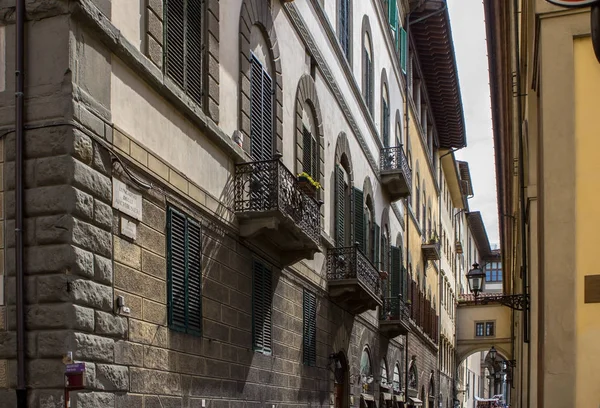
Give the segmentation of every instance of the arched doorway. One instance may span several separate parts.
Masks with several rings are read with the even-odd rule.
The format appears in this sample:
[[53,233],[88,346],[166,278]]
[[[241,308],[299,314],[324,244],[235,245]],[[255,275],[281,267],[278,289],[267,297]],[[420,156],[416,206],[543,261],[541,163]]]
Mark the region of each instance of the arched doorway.
[[348,362],[344,352],[340,350],[336,355],[334,370],[334,390],[335,408],[349,408],[349,371]]

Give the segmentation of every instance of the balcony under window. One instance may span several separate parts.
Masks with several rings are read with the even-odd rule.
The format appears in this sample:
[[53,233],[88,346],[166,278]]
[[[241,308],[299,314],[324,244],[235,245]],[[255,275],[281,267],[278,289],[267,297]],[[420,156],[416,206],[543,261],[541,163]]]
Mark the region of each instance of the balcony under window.
[[327,274],[329,294],[336,303],[355,314],[360,314],[367,310],[375,310],[377,306],[382,306],[381,291],[381,279],[378,271],[356,245],[351,247],[335,248],[328,250],[327,261]]
[[313,259],[315,252],[319,252],[320,232],[320,203],[299,189],[297,178],[277,159],[236,164],[234,185],[235,195],[235,213],[239,222],[240,236],[276,248],[281,255],[281,266],[289,265],[304,259]]
[[458,239],[457,239],[455,244],[456,252],[459,254],[463,254],[464,251],[463,248],[462,242]]
[[441,249],[440,240],[436,233],[432,231],[432,233],[425,235],[423,241],[422,246],[422,250],[425,260],[430,260],[435,261],[440,260],[441,254]]
[[380,310],[380,331],[388,336],[388,337],[393,338],[399,335],[404,335],[408,333],[409,327],[410,310],[403,300],[399,295],[395,297],[387,297],[383,299],[383,305]]
[[411,192],[412,178],[412,172],[402,146],[382,148],[380,155],[380,172],[382,184],[387,191],[392,202],[410,196]]

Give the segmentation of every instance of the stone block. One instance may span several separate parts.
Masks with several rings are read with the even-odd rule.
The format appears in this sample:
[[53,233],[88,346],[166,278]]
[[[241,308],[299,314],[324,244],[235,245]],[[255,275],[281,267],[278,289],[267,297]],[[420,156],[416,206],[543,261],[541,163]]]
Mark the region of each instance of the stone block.
[[69,292],[70,287],[70,283],[73,279],[73,277],[65,274],[53,274],[51,275],[42,275],[37,278],[37,288],[39,292],[38,302],[43,303],[47,303],[66,302],[70,300],[71,296]]
[[151,9],[146,12],[146,25],[147,31],[161,46],[163,41],[163,25],[161,20]]
[[149,395],[144,397],[144,408],[181,408],[184,400],[180,397],[159,396]]
[[168,347],[168,332],[166,327],[153,324],[134,319],[129,319],[129,339],[131,341],[143,344],[166,348]]
[[86,307],[77,305],[73,305],[73,310],[74,318],[72,327],[78,330],[90,332],[94,330],[95,325],[94,318],[94,310]]
[[[182,375],[182,386],[184,395],[203,397],[221,396],[221,386],[222,380],[218,379],[206,378],[195,376],[190,376]],[[237,398],[237,393],[234,394]]]
[[147,55],[150,59],[158,68],[162,68],[163,60],[163,49],[161,45],[150,35],[146,35],[147,45]]
[[[148,165],[149,169],[164,180],[168,180],[169,172],[169,168],[164,162],[152,155],[149,155],[148,161]],[[162,58],[162,50],[161,52],[161,60]]]
[[[69,213],[82,216],[82,218],[93,219],[93,200],[91,196],[82,194],[72,186],[64,185],[54,186],[39,187],[28,189],[25,198],[25,216],[30,217],[48,215]],[[5,214],[8,219],[14,218],[14,194],[5,194]]]
[[166,280],[166,270],[167,268],[166,259],[151,252],[142,249],[142,266],[141,268],[143,272],[154,276],[163,280]]
[[17,407],[16,395],[14,389],[0,389],[0,408],[13,408]]
[[77,304],[107,311],[113,310],[113,298],[112,287],[104,285],[88,280],[79,279],[71,282],[70,285],[70,291],[72,300]]
[[138,408],[143,407],[143,396],[129,393],[125,394],[116,394],[116,408]]
[[212,359],[206,359],[206,373],[209,373],[211,376],[219,378],[229,378],[230,374],[230,364],[226,362],[221,361]]
[[220,283],[215,281],[211,279],[205,279],[203,286],[203,296],[213,299],[225,304],[229,304],[230,296],[230,290],[225,286]]
[[62,358],[66,350],[71,350],[74,345],[73,342],[74,339],[72,331],[66,330],[61,330],[57,331],[41,331],[37,333],[37,353],[38,357],[47,358],[51,357],[58,358]]
[[132,141],[131,142],[131,152],[130,154],[133,159],[142,164],[142,165],[147,167],[148,163],[148,152],[142,147],[136,143]]
[[[52,273],[63,273],[69,270],[72,274],[93,277],[93,258],[92,254],[84,250],[65,244],[63,245],[50,245],[30,247],[25,249],[25,267],[28,274],[32,275]],[[14,251],[7,251],[6,271],[8,275],[14,275]]]
[[143,315],[142,298],[138,296],[125,292],[119,290],[115,290],[115,300],[119,296],[123,296],[125,304],[130,309],[130,313],[125,315],[132,318],[141,319]]
[[[78,82],[84,91],[85,91],[104,107],[109,108],[111,91],[110,87],[111,73],[111,54],[107,47],[97,40],[95,36],[85,35],[81,31],[78,36],[78,45],[77,49],[78,53],[77,57],[80,62],[77,66],[78,68]],[[106,15],[110,16],[110,10]]]
[[74,221],[72,216],[67,214],[60,215],[55,215],[35,218],[35,235],[38,244],[59,244],[70,243]]
[[206,297],[202,297],[202,311],[203,317],[209,319],[217,321],[221,321],[221,303],[217,301],[210,299]]
[[99,255],[93,254],[93,260],[94,278],[97,282],[106,284],[111,285],[113,281],[113,270],[112,261],[108,258],[103,257]]
[[249,347],[252,343],[252,336],[250,332],[236,329],[231,327],[231,342],[236,345],[242,347]]
[[95,199],[94,202],[94,221],[96,225],[106,230],[110,231],[112,227],[112,223],[113,213],[112,207],[106,204],[99,200]]
[[[36,242],[36,218],[25,218],[23,226],[23,239],[25,246],[34,246]],[[5,246],[8,248],[15,248],[15,219],[5,220]]]
[[54,390],[50,389],[46,390],[42,389],[40,390],[31,390],[30,393],[32,399],[33,399],[35,407],[44,408],[59,408],[64,407],[64,390]]
[[[208,320],[203,320],[203,333],[206,337],[226,342],[230,341],[229,327],[220,323],[215,322]],[[231,340],[235,343],[235,338]],[[245,346],[249,346],[247,343]]]
[[[112,161],[109,152],[105,148],[101,147],[98,143],[94,143],[93,152],[93,157],[92,166],[94,169],[107,176],[110,176],[112,171]],[[112,127],[105,126],[105,133],[110,132],[112,135]]]
[[164,234],[156,231],[142,223],[138,225],[137,233],[138,239],[138,243],[144,248],[149,250],[161,256],[166,256],[166,238]]
[[169,173],[169,182],[176,188],[185,193],[189,192],[188,191],[188,182],[186,178],[182,175],[170,168]]
[[112,199],[112,184],[111,179],[90,167],[80,162],[76,161],[75,162],[73,173],[73,185],[78,188],[98,198],[107,203],[110,203]]
[[128,154],[130,153],[130,140],[127,136],[117,129],[113,129],[113,142],[114,146]]
[[130,370],[130,390],[135,393],[141,393],[171,395],[176,395],[181,394],[181,378],[179,374],[162,371],[132,367]]
[[206,361],[205,357],[193,355],[194,354],[185,354],[177,353],[177,368],[178,372],[195,375],[203,375],[206,371]]
[[74,355],[75,359],[112,363],[114,360],[114,340],[110,338],[98,336],[90,334],[80,333],[75,333],[75,351]]
[[97,389],[109,391],[128,391],[129,387],[129,371],[128,367],[120,365],[104,364],[96,364],[96,379],[95,386]]
[[144,346],[141,344],[134,343],[126,341],[117,341],[114,346],[114,359],[116,364],[120,364],[130,366],[138,366],[142,367],[144,364]]
[[163,0],[148,0],[148,6],[158,17],[158,18],[162,19],[163,13]]
[[[57,329],[61,329],[74,327],[83,323],[79,321],[81,317],[73,304],[65,303],[59,304],[41,304],[27,305],[25,308],[25,314],[26,324],[29,330]],[[8,323],[9,330],[14,330],[16,326],[15,318],[15,307],[10,305],[7,309]]]
[[164,232],[166,228],[166,211],[146,199],[144,199],[142,203],[143,220],[144,224],[145,224],[160,232]]
[[134,244],[115,236],[113,244],[114,246],[114,257],[115,261],[120,262],[126,265],[139,270],[141,267],[141,248]]
[[167,319],[167,305],[163,303],[157,303],[143,298],[143,319],[149,322],[161,325],[166,326],[168,322]]
[[114,279],[115,287],[160,303],[166,303],[166,282],[152,277],[143,273],[119,264],[115,264]]
[[101,392],[93,391],[95,392],[84,391],[80,391],[71,393],[71,402],[73,408],[111,408],[115,406],[115,394],[111,393]]
[[64,387],[64,371],[65,367],[60,358],[54,359],[35,359],[27,362],[28,375],[27,376],[27,383],[28,387],[37,388],[59,388]]
[[144,367],[149,368],[163,370],[169,370],[170,365],[169,362],[169,353],[167,349],[160,348],[148,346],[144,346]]
[[[29,159],[24,162],[23,180],[26,188],[32,188],[36,186],[35,174],[35,170],[37,161],[36,159]],[[3,169],[3,185],[5,190],[14,190],[15,186],[15,162],[4,162]]]
[[75,218],[73,226],[72,241],[75,244],[83,248],[103,256],[108,257],[112,256],[112,237],[110,232],[101,229],[91,224],[86,223]]
[[120,338],[124,338],[127,331],[127,320],[120,316],[116,316],[111,313],[108,313],[100,311],[95,311],[95,332],[98,334],[103,334],[108,336]]

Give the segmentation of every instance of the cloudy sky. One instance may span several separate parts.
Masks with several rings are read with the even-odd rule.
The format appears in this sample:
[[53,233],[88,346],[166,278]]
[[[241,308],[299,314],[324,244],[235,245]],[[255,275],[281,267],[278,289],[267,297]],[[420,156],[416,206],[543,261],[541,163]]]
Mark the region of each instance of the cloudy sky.
[[480,211],[484,220],[491,245],[498,244],[498,218],[495,173],[493,140],[490,103],[487,51],[485,36],[484,14],[482,0],[447,0],[450,14],[463,103],[467,129],[467,139],[468,147],[455,153],[458,159],[468,161],[473,182],[475,196],[469,200],[470,211]]

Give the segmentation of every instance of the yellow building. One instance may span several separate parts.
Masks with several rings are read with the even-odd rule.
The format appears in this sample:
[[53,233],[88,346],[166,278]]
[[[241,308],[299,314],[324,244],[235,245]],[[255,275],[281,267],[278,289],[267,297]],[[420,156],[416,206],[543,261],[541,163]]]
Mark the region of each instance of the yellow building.
[[596,373],[600,358],[597,336],[600,332],[600,276],[597,270],[597,234],[600,218],[597,206],[600,183],[599,138],[600,64],[594,56],[591,38],[590,8],[560,8],[544,0],[484,0],[485,5],[496,159],[501,241],[504,270],[504,293],[529,293],[529,310],[513,313],[513,333],[515,366],[513,377],[512,407],[597,407],[600,403],[600,383]]

